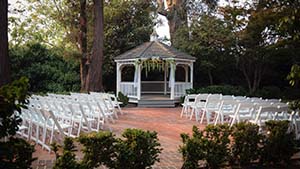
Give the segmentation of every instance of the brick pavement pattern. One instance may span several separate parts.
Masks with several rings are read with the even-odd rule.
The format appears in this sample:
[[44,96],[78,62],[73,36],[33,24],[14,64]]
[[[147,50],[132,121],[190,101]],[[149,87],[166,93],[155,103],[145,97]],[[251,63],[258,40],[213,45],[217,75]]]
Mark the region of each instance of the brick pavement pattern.
[[[205,125],[201,125],[193,120],[191,121],[185,118],[180,118],[181,107],[171,108],[139,108],[135,107],[133,108],[123,108],[124,115],[120,115],[118,120],[113,124],[109,124],[113,131],[118,137],[127,128],[137,128],[146,130],[155,131],[158,133],[159,142],[160,142],[163,149],[160,155],[160,162],[158,162],[152,167],[155,169],[180,169],[182,165],[182,159],[181,155],[178,151],[179,146],[181,145],[180,133],[187,133],[191,134],[192,130],[192,126],[195,125],[203,129]],[[54,152],[49,154],[46,150],[41,150],[40,146],[36,146],[36,152],[34,153],[34,157],[38,157],[39,160],[36,160],[33,164],[33,168],[41,168],[45,169],[48,168],[52,168],[54,159]],[[79,157],[83,154],[79,154],[77,156]]]

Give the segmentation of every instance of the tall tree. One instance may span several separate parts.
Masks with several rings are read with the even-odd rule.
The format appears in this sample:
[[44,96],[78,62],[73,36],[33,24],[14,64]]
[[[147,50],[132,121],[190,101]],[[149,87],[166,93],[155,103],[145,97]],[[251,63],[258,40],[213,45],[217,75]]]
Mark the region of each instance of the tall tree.
[[175,35],[176,31],[180,28],[188,25],[188,21],[190,17],[197,13],[205,11],[212,12],[215,8],[216,10],[218,0],[157,0],[158,6],[158,13],[166,17],[168,21],[170,36],[172,44],[174,43]]
[[94,29],[93,38],[93,43],[92,47],[91,54],[88,54],[87,37],[87,27],[88,27],[86,11],[87,10],[86,5],[86,0],[80,0],[80,33],[79,38],[80,36],[79,44],[80,42],[81,56],[80,72],[81,80],[81,91],[103,91],[102,76],[103,54],[104,42],[104,38],[103,27],[104,23],[103,8],[103,0],[93,0],[94,4],[94,22],[93,31]]
[[8,0],[1,0],[0,3],[0,86],[1,86],[10,82],[10,64],[8,52]]
[[103,30],[104,19],[103,14],[103,0],[94,0],[94,9],[95,19],[94,32],[93,45],[91,55],[89,59],[89,64],[88,73],[86,79],[85,91],[101,91],[103,90],[102,77],[103,54],[103,41],[104,37]]

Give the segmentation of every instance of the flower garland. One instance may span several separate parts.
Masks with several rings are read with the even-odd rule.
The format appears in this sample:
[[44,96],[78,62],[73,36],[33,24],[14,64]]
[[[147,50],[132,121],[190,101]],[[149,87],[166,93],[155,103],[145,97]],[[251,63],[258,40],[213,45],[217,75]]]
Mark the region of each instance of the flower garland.
[[157,57],[153,57],[145,60],[138,59],[136,60],[134,66],[135,64],[135,68],[137,71],[138,66],[141,65],[143,66],[141,67],[145,69],[146,77],[148,76],[148,72],[155,70],[161,71],[165,71],[168,70],[169,67],[173,66],[175,71],[176,66],[175,64],[175,60],[172,58],[170,58],[163,60],[161,58]]

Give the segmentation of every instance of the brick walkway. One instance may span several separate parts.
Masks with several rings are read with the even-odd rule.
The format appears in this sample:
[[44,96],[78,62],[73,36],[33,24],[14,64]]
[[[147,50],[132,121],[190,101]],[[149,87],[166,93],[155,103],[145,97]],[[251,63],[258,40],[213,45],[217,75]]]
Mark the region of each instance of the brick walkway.
[[[191,133],[193,124],[197,126],[201,128],[205,127],[194,121],[191,121],[185,118],[180,118],[181,107],[175,108],[125,108],[122,110],[126,113],[124,115],[120,115],[118,120],[116,120],[116,123],[110,125],[113,131],[116,135],[120,135],[124,129],[129,128],[138,128],[146,130],[155,131],[158,133],[159,141],[163,149],[162,153],[160,155],[160,162],[156,163],[153,168],[156,169],[180,169],[182,165],[182,161],[180,153],[179,154],[178,149],[181,144],[180,133]],[[33,163],[33,168],[52,168],[53,162],[55,158],[53,153],[49,154],[47,151],[41,150],[40,146],[36,146],[36,151],[33,155],[39,159]],[[81,154],[77,155],[81,157]]]

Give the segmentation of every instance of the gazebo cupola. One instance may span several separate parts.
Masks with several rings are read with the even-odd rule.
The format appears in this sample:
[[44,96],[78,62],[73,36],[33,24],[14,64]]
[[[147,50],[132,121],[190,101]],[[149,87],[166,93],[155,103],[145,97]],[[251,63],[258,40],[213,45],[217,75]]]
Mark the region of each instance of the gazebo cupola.
[[[185,53],[179,51],[174,48],[157,41],[150,41],[152,42],[147,42],[116,57],[115,58],[116,65],[117,83],[117,93],[121,92],[129,97],[131,101],[136,102],[142,99],[144,94],[160,94],[168,97],[172,100],[176,99],[184,95],[186,90],[193,87],[193,63],[195,62],[195,58]],[[142,81],[142,71],[144,71],[146,75],[151,73],[154,69],[158,69],[159,71],[163,72],[164,79],[160,81]],[[127,66],[134,67],[134,76],[133,81],[122,81],[122,70]],[[176,69],[179,67],[183,68],[184,72],[184,81],[180,82],[176,81],[175,77]],[[152,89],[147,92],[146,89]]]

